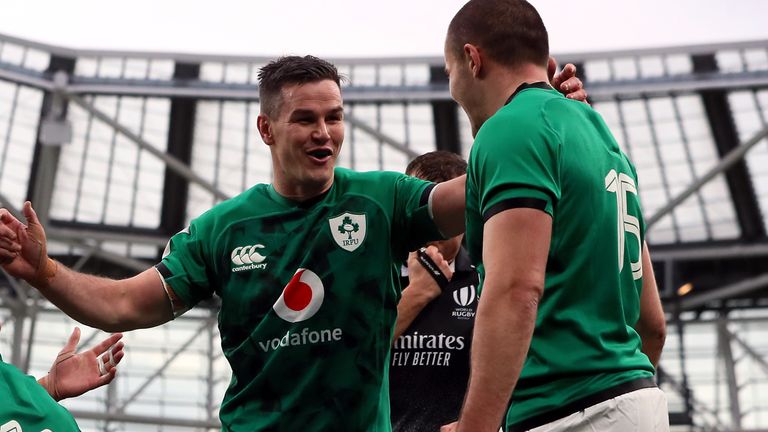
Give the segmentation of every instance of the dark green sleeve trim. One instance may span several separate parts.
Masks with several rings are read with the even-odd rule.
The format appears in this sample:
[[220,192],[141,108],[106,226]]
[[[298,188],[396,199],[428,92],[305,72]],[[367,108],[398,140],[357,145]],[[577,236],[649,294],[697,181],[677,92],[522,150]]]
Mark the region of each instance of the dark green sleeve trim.
[[419,207],[426,206],[429,202],[429,197],[432,191],[436,186],[436,185],[434,182],[425,188],[421,195],[419,203]]
[[166,265],[161,262],[157,264],[156,263],[155,267],[162,277],[167,280],[168,279],[173,276],[173,275]]
[[515,208],[528,208],[545,211],[547,204],[545,200],[536,198],[518,197],[516,198],[510,198],[502,201],[490,207],[483,215],[483,222],[486,223],[490,218],[503,211]]

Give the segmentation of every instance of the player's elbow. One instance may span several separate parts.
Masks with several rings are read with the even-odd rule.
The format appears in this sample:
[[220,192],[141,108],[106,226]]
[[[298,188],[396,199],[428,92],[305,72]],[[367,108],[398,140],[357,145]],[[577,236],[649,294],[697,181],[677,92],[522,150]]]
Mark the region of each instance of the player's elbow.
[[666,327],[666,323],[664,319],[658,319],[651,322],[641,320],[638,324],[637,329],[644,345],[652,346],[660,348],[664,346],[667,334]]
[[101,330],[110,333],[123,332],[133,330],[139,327],[130,325],[129,321],[116,312],[114,308],[106,309],[96,316],[78,319],[81,323]]
[[142,327],[139,323],[139,317],[136,310],[132,307],[132,303],[129,299],[122,298],[116,300],[109,313],[99,327],[101,330],[108,332],[122,332],[134,330]]
[[106,313],[102,314],[102,320],[97,327],[108,332],[122,332],[149,327],[146,322],[149,318],[150,313],[141,306],[143,300],[136,290],[132,289],[130,285],[124,281],[115,281],[115,285],[112,290],[114,296],[105,308]]
[[539,304],[543,294],[544,288],[543,280],[541,283],[534,281],[530,281],[526,283],[518,285],[512,291],[512,300],[520,303],[524,307],[535,313],[538,309]]
[[667,334],[666,330],[666,326],[662,321],[662,324],[650,332],[649,338],[653,340],[658,346],[663,347],[665,343]]
[[542,297],[544,289],[544,281],[537,278],[516,278],[499,284],[500,288],[497,299],[501,303],[512,305],[517,309],[522,309],[531,311],[535,313],[538,309],[539,303]]
[[128,325],[127,323],[119,321],[113,321],[109,322],[104,322],[96,327],[105,332],[110,333],[125,332],[137,329],[138,327]]

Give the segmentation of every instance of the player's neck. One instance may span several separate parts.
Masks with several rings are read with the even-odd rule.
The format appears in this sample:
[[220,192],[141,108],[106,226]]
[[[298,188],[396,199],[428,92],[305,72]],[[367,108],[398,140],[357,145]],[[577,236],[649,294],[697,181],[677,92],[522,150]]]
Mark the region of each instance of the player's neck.
[[548,82],[547,72],[545,68],[531,64],[526,64],[512,68],[506,66],[495,64],[491,64],[488,71],[488,76],[482,80],[481,88],[483,104],[475,111],[476,115],[472,117],[473,137],[485,121],[492,116],[500,109],[504,106],[508,99],[522,83]]
[[317,197],[327,192],[331,187],[333,183],[333,176],[326,183],[322,184],[315,183],[303,184],[288,184],[277,179],[273,181],[272,186],[277,193],[283,197],[292,201],[299,202],[303,202]]
[[494,101],[497,105],[496,110],[500,109],[515,92],[520,86],[527,83],[530,84],[538,82],[549,82],[546,68],[532,64],[525,64],[514,68],[505,69],[501,72],[503,75],[499,82],[498,90],[499,100]]

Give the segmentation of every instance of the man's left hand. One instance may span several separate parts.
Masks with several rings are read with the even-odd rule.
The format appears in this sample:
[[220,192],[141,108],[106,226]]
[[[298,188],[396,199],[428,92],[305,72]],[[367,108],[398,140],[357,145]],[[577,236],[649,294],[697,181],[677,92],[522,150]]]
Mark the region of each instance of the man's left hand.
[[80,353],[76,352],[80,336],[80,328],[75,328],[66,345],[60,352],[47,376],[39,381],[52,397],[58,401],[66,398],[78,396],[86,392],[107,384],[113,380],[116,374],[116,366],[124,356],[123,348],[124,344],[118,341],[122,338],[122,334],[118,333],[112,335],[91,349]]

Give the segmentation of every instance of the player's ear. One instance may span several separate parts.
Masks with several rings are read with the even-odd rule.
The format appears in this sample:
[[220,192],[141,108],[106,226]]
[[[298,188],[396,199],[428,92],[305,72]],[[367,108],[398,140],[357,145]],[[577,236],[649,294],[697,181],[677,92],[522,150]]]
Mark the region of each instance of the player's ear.
[[468,43],[464,45],[463,50],[465,59],[468,63],[469,69],[472,71],[473,77],[477,78],[480,77],[482,70],[482,56],[479,47],[475,45]]
[[264,114],[259,114],[257,118],[257,127],[262,139],[265,144],[270,145],[274,144],[273,130],[271,120]]

